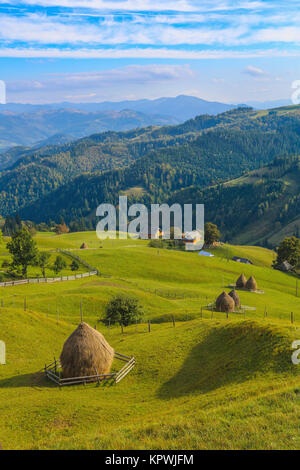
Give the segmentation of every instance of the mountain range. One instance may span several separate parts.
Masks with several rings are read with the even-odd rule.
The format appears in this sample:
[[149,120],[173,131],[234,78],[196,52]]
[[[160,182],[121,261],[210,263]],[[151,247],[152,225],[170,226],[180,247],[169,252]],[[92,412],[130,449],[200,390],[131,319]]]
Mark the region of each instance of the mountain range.
[[36,146],[50,138],[49,144],[55,144],[62,143],[62,138],[66,141],[74,140],[96,132],[115,131],[122,131],[149,126],[175,125],[201,114],[209,114],[214,115],[231,109],[236,106],[222,103],[206,101],[195,97],[181,95],[175,98],[162,98],[154,100],[146,100],[94,103],[59,103],[40,105],[9,103],[5,105],[0,105],[0,151],[4,152],[14,146]]
[[[202,114],[216,115],[238,107],[237,105],[217,102],[212,102],[191,96],[181,95],[174,98],[162,98],[151,100],[147,99],[132,101],[89,103],[71,103],[67,102],[37,105],[27,104],[9,103],[5,105],[0,104],[0,154],[15,146],[36,147],[47,145],[54,145],[75,140],[90,134],[108,131],[123,131],[150,126],[176,125]],[[287,100],[281,100],[276,102],[252,103],[253,107],[264,109],[286,104]]]

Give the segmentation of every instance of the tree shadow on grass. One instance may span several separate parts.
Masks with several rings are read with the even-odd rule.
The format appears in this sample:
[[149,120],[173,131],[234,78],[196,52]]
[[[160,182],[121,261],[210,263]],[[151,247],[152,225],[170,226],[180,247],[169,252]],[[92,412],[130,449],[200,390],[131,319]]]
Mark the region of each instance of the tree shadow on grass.
[[210,332],[200,343],[193,347],[181,368],[173,377],[162,385],[158,392],[158,396],[163,399],[179,397],[193,393],[206,393],[227,385],[243,383],[259,374],[274,372],[281,373],[293,370],[290,358],[290,347],[289,340],[281,334],[270,328],[258,325],[254,322],[243,322],[242,324],[228,325]]

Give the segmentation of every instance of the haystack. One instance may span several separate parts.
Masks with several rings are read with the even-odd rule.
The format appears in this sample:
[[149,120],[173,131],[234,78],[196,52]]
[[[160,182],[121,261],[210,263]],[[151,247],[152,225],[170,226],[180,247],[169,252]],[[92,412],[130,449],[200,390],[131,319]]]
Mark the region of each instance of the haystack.
[[257,283],[254,277],[252,275],[248,280],[246,284],[246,287],[248,290],[252,290],[256,291],[258,287],[257,284]]
[[81,249],[88,249],[88,247],[86,243],[85,242],[83,243],[82,244],[80,248]]
[[240,299],[236,291],[234,290],[233,290],[228,294],[234,301],[236,309],[237,308],[239,308],[241,304],[240,303]]
[[89,376],[98,374],[108,374],[112,364],[114,356],[114,350],[107,342],[102,334],[85,323],[83,321],[64,343],[64,344],[60,359],[64,378]]
[[233,298],[230,296],[224,291],[223,292],[217,299],[216,302],[216,307],[217,311],[224,312],[233,312],[235,308],[235,304]]
[[237,279],[236,283],[236,287],[241,288],[245,288],[247,281],[247,280],[244,274],[242,273],[238,279]]

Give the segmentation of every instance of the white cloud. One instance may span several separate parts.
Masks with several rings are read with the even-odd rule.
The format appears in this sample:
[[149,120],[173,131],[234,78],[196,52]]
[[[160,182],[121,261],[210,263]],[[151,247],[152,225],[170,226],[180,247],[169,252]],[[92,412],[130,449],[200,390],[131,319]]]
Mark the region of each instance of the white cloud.
[[268,74],[260,68],[249,65],[242,71],[245,73],[250,75],[254,77],[260,77],[265,76]]
[[297,49],[292,50],[274,49],[259,50],[261,49],[243,51],[235,50],[226,50],[222,49],[193,51],[194,50],[159,48],[142,48],[137,47],[133,48],[107,48],[89,49],[85,48],[71,49],[46,48],[42,49],[28,48],[0,48],[0,57],[31,58],[49,58],[47,59],[60,58],[103,59],[110,58],[111,59],[130,58],[159,59],[184,59],[188,60],[207,59],[229,59],[240,58],[279,57],[300,57],[300,51]]
[[[87,8],[97,10],[109,10],[146,11],[193,11],[197,10],[192,1],[184,0],[166,0],[162,1],[158,0],[124,0],[116,1],[94,0],[24,0],[22,3],[29,5],[37,5],[47,7],[55,6],[73,8]],[[10,4],[17,4],[20,2],[11,0],[11,1],[6,2]]]
[[299,43],[300,41],[300,27],[296,27],[286,26],[288,27],[272,28],[262,29],[256,33],[253,37],[254,41],[268,42],[272,42]]
[[89,90],[93,87],[100,88],[104,86],[116,84],[143,84],[161,82],[168,82],[180,79],[186,79],[194,77],[194,72],[189,66],[179,65],[158,65],[154,64],[145,66],[139,65],[133,65],[109,70],[89,72],[83,72],[63,74],[51,74],[46,79],[37,81],[25,80],[22,81],[8,82],[8,90],[12,92],[21,92],[34,89],[53,90],[67,90],[80,88]]
[[54,42],[58,44],[76,44],[81,43],[111,45],[128,44],[155,45],[171,45],[188,44],[192,45],[203,44],[207,45],[216,44],[235,44],[239,42],[242,36],[246,34],[248,30],[246,26],[231,28],[202,28],[174,27],[167,25],[148,24],[148,26],[137,24],[100,21],[96,24],[83,23],[79,20],[73,22],[66,22],[58,18],[53,19],[44,15],[31,14],[24,17],[11,17],[7,15],[0,16],[0,37],[7,41],[21,41],[31,43],[50,44]]

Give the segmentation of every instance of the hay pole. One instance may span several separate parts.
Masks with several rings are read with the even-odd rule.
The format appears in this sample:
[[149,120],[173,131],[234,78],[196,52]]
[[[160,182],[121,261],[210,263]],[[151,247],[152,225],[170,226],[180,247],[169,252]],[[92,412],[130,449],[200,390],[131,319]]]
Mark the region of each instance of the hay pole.
[[293,325],[294,321],[294,316],[292,311],[291,313],[291,322]]
[[152,321],[148,320],[148,331],[150,334],[151,330],[151,322]]
[[174,314],[172,317],[173,327],[175,327],[175,319]]
[[131,359],[131,357],[124,355],[121,354],[115,351],[114,353],[115,357],[119,359],[122,358],[129,360]]
[[97,377],[98,380],[97,381],[99,386],[100,382],[98,371],[95,365],[95,370]]
[[82,298],[80,301],[80,306],[81,320],[81,324],[83,321],[83,313],[82,302]]

